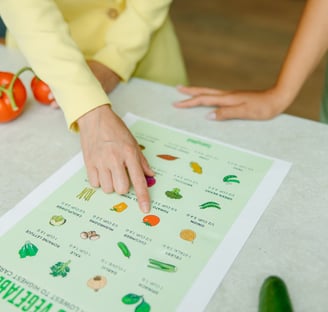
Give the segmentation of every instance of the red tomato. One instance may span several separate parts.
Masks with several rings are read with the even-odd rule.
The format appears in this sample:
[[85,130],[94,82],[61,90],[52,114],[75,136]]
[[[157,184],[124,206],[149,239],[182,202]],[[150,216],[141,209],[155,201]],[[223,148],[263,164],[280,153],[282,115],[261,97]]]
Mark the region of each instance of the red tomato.
[[47,105],[51,104],[55,99],[54,98],[48,85],[36,76],[34,76],[31,82],[31,89],[33,93],[34,97],[39,103]]
[[[0,85],[3,89],[0,92],[0,122],[7,122],[12,120],[18,117],[22,112],[27,98],[27,94],[25,86],[19,78],[16,79],[13,86],[13,90],[8,89],[10,83],[15,75],[13,73],[5,72],[0,72]],[[12,94],[17,108],[16,110],[13,108],[11,99],[10,98],[10,94]]]
[[148,215],[143,218],[143,223],[147,225],[148,226],[155,226],[160,222],[160,218],[158,216],[154,215]]

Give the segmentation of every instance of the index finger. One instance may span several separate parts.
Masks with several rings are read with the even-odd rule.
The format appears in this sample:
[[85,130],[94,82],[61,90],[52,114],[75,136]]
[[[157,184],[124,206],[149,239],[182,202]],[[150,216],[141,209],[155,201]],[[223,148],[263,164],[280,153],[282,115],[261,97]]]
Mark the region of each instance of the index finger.
[[142,168],[141,163],[136,160],[128,164],[126,164],[130,179],[135,191],[138,203],[140,208],[144,213],[148,213],[150,210],[150,198],[149,194],[146,180],[144,172]]
[[224,93],[228,91],[226,91],[212,88],[203,87],[185,86],[178,86],[177,88],[180,92],[193,96],[205,94],[210,95],[219,95]]

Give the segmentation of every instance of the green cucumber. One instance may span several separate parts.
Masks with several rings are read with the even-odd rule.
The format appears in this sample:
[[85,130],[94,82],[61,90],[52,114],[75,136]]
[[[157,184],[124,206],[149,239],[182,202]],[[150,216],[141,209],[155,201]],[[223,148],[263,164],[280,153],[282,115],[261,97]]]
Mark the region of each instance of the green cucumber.
[[260,290],[259,301],[259,307],[258,312],[292,312],[293,310],[287,287],[283,280],[279,277],[275,276],[268,276],[264,281],[262,285]]

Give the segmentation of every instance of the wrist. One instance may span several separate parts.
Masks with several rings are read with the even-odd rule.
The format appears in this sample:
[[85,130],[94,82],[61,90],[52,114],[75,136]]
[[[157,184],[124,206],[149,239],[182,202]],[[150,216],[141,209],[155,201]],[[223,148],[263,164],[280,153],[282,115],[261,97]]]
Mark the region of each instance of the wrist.
[[80,130],[83,128],[84,128],[91,124],[99,124],[100,118],[105,114],[112,112],[110,104],[103,104],[89,111],[80,117],[77,121],[78,126]]
[[277,110],[282,111],[286,109],[294,101],[297,94],[297,93],[293,91],[290,87],[291,86],[286,86],[278,84],[275,84],[271,90],[271,92],[277,100],[276,102]]

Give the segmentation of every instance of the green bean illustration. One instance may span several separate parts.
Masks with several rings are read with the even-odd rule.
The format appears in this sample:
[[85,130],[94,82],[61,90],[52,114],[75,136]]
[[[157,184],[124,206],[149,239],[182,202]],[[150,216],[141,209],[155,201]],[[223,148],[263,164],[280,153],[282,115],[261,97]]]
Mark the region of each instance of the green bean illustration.
[[[125,304],[128,305],[138,304],[136,303],[140,302],[136,307],[134,311],[137,312],[148,312],[151,310],[151,306],[144,300],[143,296],[138,295],[133,293],[130,293],[126,295],[120,300]],[[140,301],[141,299],[141,303]]]
[[130,250],[129,249],[126,244],[122,242],[118,242],[117,244],[120,249],[125,257],[130,258],[131,254]]
[[202,203],[204,204],[199,205],[200,209],[213,208],[221,209],[220,205],[219,204],[219,203],[213,201],[209,201],[207,202]]
[[148,261],[149,261],[148,267],[150,268],[159,270],[167,272],[176,272],[177,270],[176,266],[171,264],[165,263],[161,261],[150,258]]
[[240,181],[239,181],[237,176],[235,175],[228,175],[223,178],[223,182],[230,183],[240,183]]

